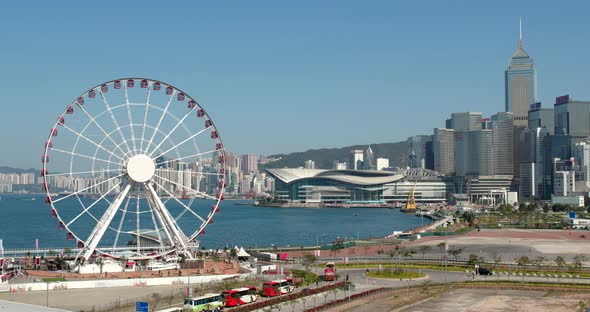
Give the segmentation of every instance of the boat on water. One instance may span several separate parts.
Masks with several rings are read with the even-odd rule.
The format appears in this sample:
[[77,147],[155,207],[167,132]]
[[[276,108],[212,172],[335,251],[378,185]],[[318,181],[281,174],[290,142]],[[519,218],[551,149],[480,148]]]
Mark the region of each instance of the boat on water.
[[321,207],[332,208],[391,208],[392,206],[384,201],[345,201],[347,202],[339,203],[325,203],[320,206]]

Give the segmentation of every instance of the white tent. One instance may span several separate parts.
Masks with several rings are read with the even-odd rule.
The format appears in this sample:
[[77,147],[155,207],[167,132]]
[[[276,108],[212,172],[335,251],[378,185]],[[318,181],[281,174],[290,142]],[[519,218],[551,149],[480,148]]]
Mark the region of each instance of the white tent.
[[244,247],[240,247],[237,253],[237,257],[241,258],[242,257],[250,257],[250,254],[247,253],[243,248]]

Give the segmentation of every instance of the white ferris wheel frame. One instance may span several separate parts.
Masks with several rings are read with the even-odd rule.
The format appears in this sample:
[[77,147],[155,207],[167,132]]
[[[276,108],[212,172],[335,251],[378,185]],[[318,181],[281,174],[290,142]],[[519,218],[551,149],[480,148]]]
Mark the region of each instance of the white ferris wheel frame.
[[[213,221],[213,215],[219,211],[219,206],[226,188],[226,174],[225,149],[220,134],[211,118],[200,104],[185,92],[170,84],[153,79],[132,77],[116,79],[99,84],[78,96],[58,118],[51,129],[44,148],[41,174],[47,202],[51,207],[51,213],[58,221],[58,226],[66,230],[68,238],[76,240],[78,251],[77,259],[87,261],[97,253],[115,258],[111,253],[122,250],[136,249],[136,256],[128,258],[132,260],[154,259],[172,253],[182,254],[191,259],[198,246],[197,236],[205,234],[205,227]],[[170,162],[207,155],[216,153],[219,158],[220,167],[217,173],[192,171],[191,174],[216,175],[219,179],[216,196],[192,189],[153,173],[144,173],[148,168]],[[73,191],[64,196],[53,199],[49,185],[49,177],[62,175],[70,177],[71,182],[76,175],[89,174],[118,173],[84,188]],[[132,198],[136,199],[135,211],[137,220],[136,229],[137,247],[117,247],[120,233],[135,234],[121,230],[126,216],[130,211],[129,203]],[[160,246],[140,246],[140,232],[139,215],[149,212]],[[117,184],[104,193],[100,192],[100,197],[87,207],[78,196],[83,192],[120,178],[127,178],[124,184]],[[50,151],[70,156],[70,171],[66,173],[49,173],[48,166]],[[57,203],[70,197],[75,197],[82,208],[81,212],[68,222],[60,215]],[[71,230],[70,226],[86,213],[97,222],[87,239]],[[53,144],[54,129],[60,128],[77,137],[71,151],[61,149]],[[65,119],[71,109],[78,110],[88,118],[88,123],[81,131],[77,131],[68,126]],[[84,107],[84,98],[89,97],[90,91],[99,96],[106,108],[99,115],[91,115]],[[128,81],[136,82],[147,90],[145,103],[129,103],[128,90]],[[163,186],[157,182],[158,179],[185,189],[196,195],[190,198],[188,206]],[[187,236],[176,221],[188,212],[201,222],[196,230]],[[215,204],[206,216],[196,213],[191,207],[195,198],[213,199]],[[190,132],[184,121],[195,112],[207,122],[205,128],[195,133]],[[209,130],[212,132],[211,138],[216,142],[214,150],[201,152],[195,138]],[[122,89],[125,93],[125,103],[113,106],[108,101],[105,94],[109,89]],[[175,98],[179,101],[189,103],[188,112],[179,118],[168,110]],[[157,91],[166,93],[169,98],[164,108],[150,104],[150,94]],[[73,172],[74,156],[92,160],[91,170]],[[107,229],[115,230],[116,236],[112,247],[98,246]],[[96,147],[93,155],[83,154],[75,151],[80,140],[86,141]],[[145,106],[142,124],[133,123],[131,109],[134,105]],[[116,128],[108,132],[95,120],[103,114],[108,114]],[[92,123],[105,136],[98,142],[83,134]],[[126,106],[129,124],[121,126],[112,111]],[[140,211],[140,194],[131,194],[132,187],[141,185],[144,192],[143,196],[148,204],[148,211]],[[93,215],[90,209],[103,199],[109,206],[100,218]],[[181,155],[177,148],[191,140],[197,153],[190,155]],[[166,207],[166,203],[173,200],[184,209],[178,216],[173,217]],[[166,116],[178,122],[167,134],[160,130],[161,123]],[[160,117],[155,127],[146,123],[149,109],[159,110]],[[170,136],[180,127],[190,136],[179,142],[174,142]],[[176,151],[176,158],[158,162],[159,157],[173,151]],[[105,197],[118,186],[123,187],[112,201]],[[110,225],[116,213],[123,214],[116,229]],[[155,188],[157,187],[164,191],[169,197],[163,202]],[[173,146],[160,153],[163,143],[170,141]],[[107,141],[116,146],[114,150],[107,149],[102,145]],[[107,169],[95,169],[96,162],[108,165]],[[122,130],[128,127],[132,138],[126,138]],[[97,157],[99,150],[108,154],[108,159]],[[157,143],[153,141],[158,133],[165,137]],[[141,126],[141,135],[135,133],[134,128]],[[147,139],[147,128],[153,134]],[[119,88],[113,86],[119,82]],[[166,237],[160,236],[162,231]],[[103,92],[105,85],[107,90]],[[160,87],[155,89],[156,84]]]

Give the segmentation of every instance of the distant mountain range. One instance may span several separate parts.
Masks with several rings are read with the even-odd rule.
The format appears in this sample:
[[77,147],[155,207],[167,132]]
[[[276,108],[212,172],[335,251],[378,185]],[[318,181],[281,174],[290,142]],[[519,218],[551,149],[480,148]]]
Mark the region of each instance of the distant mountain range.
[[[266,158],[273,158],[278,160],[261,165],[261,168],[285,168],[283,167],[295,168],[304,166],[306,160],[314,160],[317,168],[324,169],[328,169],[332,168],[334,159],[343,162],[351,162],[351,150],[366,150],[370,145],[356,145],[339,148],[310,149],[304,152],[298,152],[287,154],[281,154],[271,155]],[[388,158],[391,167],[398,167],[405,166],[409,147],[409,143],[405,142],[371,144],[371,148],[376,158]]]
[[[325,169],[332,169],[334,159],[343,162],[351,162],[351,150],[361,150],[365,151],[369,145],[354,145],[340,148],[311,149],[304,152],[297,152],[286,154],[278,154],[267,156],[270,159],[278,159],[278,160],[259,165],[262,169],[269,168],[295,168],[304,166],[305,160],[313,160],[316,164],[316,168]],[[401,142],[370,144],[372,150],[376,158],[388,158],[391,167],[401,167],[406,166],[407,156],[409,145],[406,141]],[[0,166],[0,173],[38,173],[38,169],[25,169]]]
[[0,166],[0,174],[3,173],[19,173],[17,174],[26,173],[35,173],[35,174],[39,172],[38,169],[31,168],[29,169],[14,168],[5,166]]

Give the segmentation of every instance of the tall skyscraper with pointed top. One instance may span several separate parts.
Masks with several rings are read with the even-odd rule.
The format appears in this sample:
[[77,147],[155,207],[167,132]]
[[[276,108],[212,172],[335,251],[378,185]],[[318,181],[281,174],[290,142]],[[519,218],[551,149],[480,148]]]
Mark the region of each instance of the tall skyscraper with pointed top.
[[511,57],[509,66],[505,73],[505,111],[510,112],[514,114],[514,122],[515,126],[527,127],[528,123],[528,115],[529,105],[537,102],[537,74],[535,69],[533,60],[523,48],[522,27],[522,23],[519,21],[520,37],[519,35],[518,47]]

